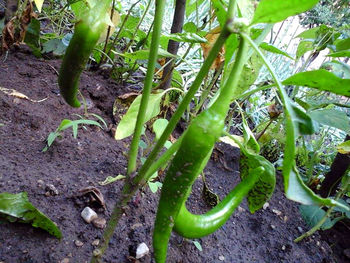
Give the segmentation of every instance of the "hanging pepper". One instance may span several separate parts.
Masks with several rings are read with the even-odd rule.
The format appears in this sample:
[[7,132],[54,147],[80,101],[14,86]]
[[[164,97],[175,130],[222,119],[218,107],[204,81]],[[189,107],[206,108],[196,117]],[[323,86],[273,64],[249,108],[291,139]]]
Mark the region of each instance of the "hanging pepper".
[[210,108],[197,116],[190,125],[185,134],[180,147],[175,156],[167,172],[163,185],[157,213],[153,237],[153,245],[156,262],[158,263],[166,261],[167,245],[177,216],[183,203],[186,201],[188,192],[198,175],[206,164],[215,143],[221,134],[224,127],[224,122],[226,111],[222,112],[218,112],[214,111]]
[[186,207],[184,202],[175,221],[174,230],[176,232],[180,235],[186,238],[200,238],[208,235],[214,232],[222,226],[229,218],[236,208],[242,201],[243,199],[253,187],[258,180],[261,175],[265,170],[262,166],[255,169],[241,182],[216,206],[208,212],[202,215],[195,215],[189,212]]
[[73,36],[66,51],[59,73],[58,82],[61,95],[68,104],[73,107],[80,107],[81,104],[77,98],[80,76],[86,65],[92,51],[99,39],[101,34],[107,26],[108,20],[106,20],[106,15],[111,2],[111,0],[105,1],[98,1],[93,7],[89,7],[86,12],[76,24]]

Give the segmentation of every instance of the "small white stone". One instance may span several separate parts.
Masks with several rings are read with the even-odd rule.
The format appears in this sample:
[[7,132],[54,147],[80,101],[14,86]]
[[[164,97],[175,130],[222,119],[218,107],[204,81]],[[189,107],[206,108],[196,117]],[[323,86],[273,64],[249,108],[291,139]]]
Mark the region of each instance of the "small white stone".
[[282,212],[276,209],[272,209],[273,213],[274,213],[278,216],[282,215]]
[[263,210],[265,210],[269,207],[269,203],[267,201],[263,206]]
[[83,242],[79,240],[75,240],[75,242],[74,242],[77,247],[81,247],[85,244]]
[[300,226],[297,228],[300,233],[303,233],[304,232],[302,228]]
[[271,228],[274,229],[277,227],[275,225],[271,225]]
[[222,255],[220,255],[219,258],[220,261],[224,261],[225,259],[226,258]]
[[284,244],[282,247],[283,252],[284,251],[286,250],[286,246]]
[[139,244],[136,251],[136,259],[140,259],[141,258],[149,253],[149,249],[147,245],[143,242],[144,243]]
[[100,242],[100,241],[101,240],[97,239],[93,241],[92,244],[94,246],[98,246]]
[[241,212],[245,212],[245,209],[240,206],[239,205],[237,209],[239,213],[240,212],[241,214]]
[[87,224],[92,223],[90,222],[98,217],[95,211],[93,210],[89,207],[85,207],[81,213],[82,218],[84,219]]

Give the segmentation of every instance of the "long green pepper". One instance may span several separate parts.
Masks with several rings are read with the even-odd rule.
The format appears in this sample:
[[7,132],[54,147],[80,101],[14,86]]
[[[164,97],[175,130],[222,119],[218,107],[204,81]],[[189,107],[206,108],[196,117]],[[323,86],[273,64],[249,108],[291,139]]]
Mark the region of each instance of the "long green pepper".
[[189,190],[199,174],[205,166],[216,142],[217,142],[223,131],[225,119],[231,102],[233,92],[236,87],[245,62],[245,57],[247,50],[247,45],[245,40],[241,39],[235,63],[230,75],[225,84],[216,102],[209,108],[197,116],[190,125],[172,162],[167,172],[163,185],[157,213],[153,237],[153,243],[155,258],[157,263],[162,263],[166,261],[167,247],[170,237],[172,231],[179,213],[187,198]]
[[111,3],[111,0],[104,1],[100,1],[94,6],[89,8],[86,14],[84,14],[82,19],[76,23],[74,33],[64,56],[59,73],[58,82],[61,94],[64,99],[70,106],[79,108],[81,104],[77,98],[79,86],[80,76],[88,61],[90,55],[107,25],[105,18]]

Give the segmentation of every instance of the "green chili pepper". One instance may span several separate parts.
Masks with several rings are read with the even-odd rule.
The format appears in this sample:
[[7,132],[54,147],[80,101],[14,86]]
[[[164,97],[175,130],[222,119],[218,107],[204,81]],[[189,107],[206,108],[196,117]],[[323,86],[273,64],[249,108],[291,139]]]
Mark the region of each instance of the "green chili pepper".
[[210,108],[197,116],[190,125],[172,162],[169,168],[163,184],[155,225],[153,239],[153,245],[156,262],[166,262],[167,246],[176,218],[181,207],[187,198],[187,193],[193,183],[207,162],[215,143],[221,134],[224,126],[224,118],[221,113],[213,112]]
[[253,187],[258,180],[260,176],[264,171],[264,167],[259,167],[255,169],[226,196],[218,205],[208,212],[202,215],[195,215],[189,212],[186,207],[184,202],[181,208],[179,213],[175,220],[174,231],[186,238],[200,238],[204,236],[208,235],[214,232],[224,224],[229,218],[236,208],[241,202],[243,199]]
[[73,107],[80,107],[80,103],[77,98],[80,76],[86,65],[92,51],[99,39],[101,34],[106,27],[106,16],[111,0],[100,1],[94,6],[89,8],[87,12],[83,16],[81,20],[76,23],[74,34],[67,48],[60,70],[58,80],[61,95],[68,104]]
[[204,111],[195,118],[187,129],[180,146],[168,170],[164,180],[160,199],[156,218],[153,239],[153,245],[156,263],[162,263],[166,261],[167,247],[170,236],[181,207],[187,199],[187,194],[195,180],[206,164],[216,142],[223,131],[226,116],[233,97],[233,93],[237,87],[238,81],[244,64],[247,51],[247,45],[245,41],[241,40],[239,46],[235,63],[227,80],[222,88],[219,96],[210,108]]

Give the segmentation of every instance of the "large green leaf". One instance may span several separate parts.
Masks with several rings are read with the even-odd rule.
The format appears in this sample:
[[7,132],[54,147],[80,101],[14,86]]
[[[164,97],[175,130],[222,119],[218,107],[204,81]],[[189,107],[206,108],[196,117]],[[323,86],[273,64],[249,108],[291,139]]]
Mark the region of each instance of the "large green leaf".
[[318,3],[318,0],[261,0],[255,12],[252,24],[263,23],[274,23],[279,22],[289,17],[306,11],[311,8]]
[[321,70],[310,71],[298,73],[283,81],[283,85],[291,85],[304,86],[314,88],[325,91],[328,91],[336,94],[350,97],[350,79],[342,79],[338,77],[334,74],[323,69],[319,69]]
[[265,42],[261,43],[259,47],[263,49],[272,53],[279,54],[287,57],[293,60],[294,58],[292,57],[286,52],[280,49],[279,48]]
[[349,50],[350,48],[350,38],[345,38],[347,39],[337,40],[338,41],[334,44],[336,44],[336,51],[338,51]]
[[45,230],[51,234],[58,238],[63,237],[57,225],[31,204],[28,199],[26,192],[22,192],[17,194],[5,193],[0,193],[0,217],[4,217],[11,222],[18,221],[24,223],[31,223],[33,227],[38,227]]
[[[326,214],[326,213],[323,209],[318,206],[308,205],[300,205],[299,210],[304,220],[310,228],[316,225]],[[329,229],[337,222],[335,220],[331,221],[328,217],[321,227],[322,230]]]
[[350,49],[346,50],[345,50],[329,54],[327,55],[330,57],[350,57]]
[[258,210],[262,208],[263,206],[271,197],[275,188],[276,180],[275,173],[275,169],[273,165],[267,160],[263,157],[259,155],[249,153],[243,150],[240,160],[240,173],[242,180],[251,172],[258,167],[263,167],[264,171],[259,178],[257,182],[248,194],[247,199],[250,212],[253,213]]
[[[135,127],[137,116],[139,109],[142,95],[139,95],[133,102],[127,112],[122,118],[116,130],[115,135],[115,140],[120,140],[125,138],[133,134]],[[160,111],[160,104],[162,96],[167,92],[165,91],[155,94],[150,94],[149,101],[145,116],[145,122],[149,121],[152,118],[158,115]]]
[[350,130],[350,120],[346,113],[345,112],[333,109],[320,109],[322,110],[313,111],[309,113],[310,117],[315,121],[328,126],[337,128],[344,131],[349,134]]

